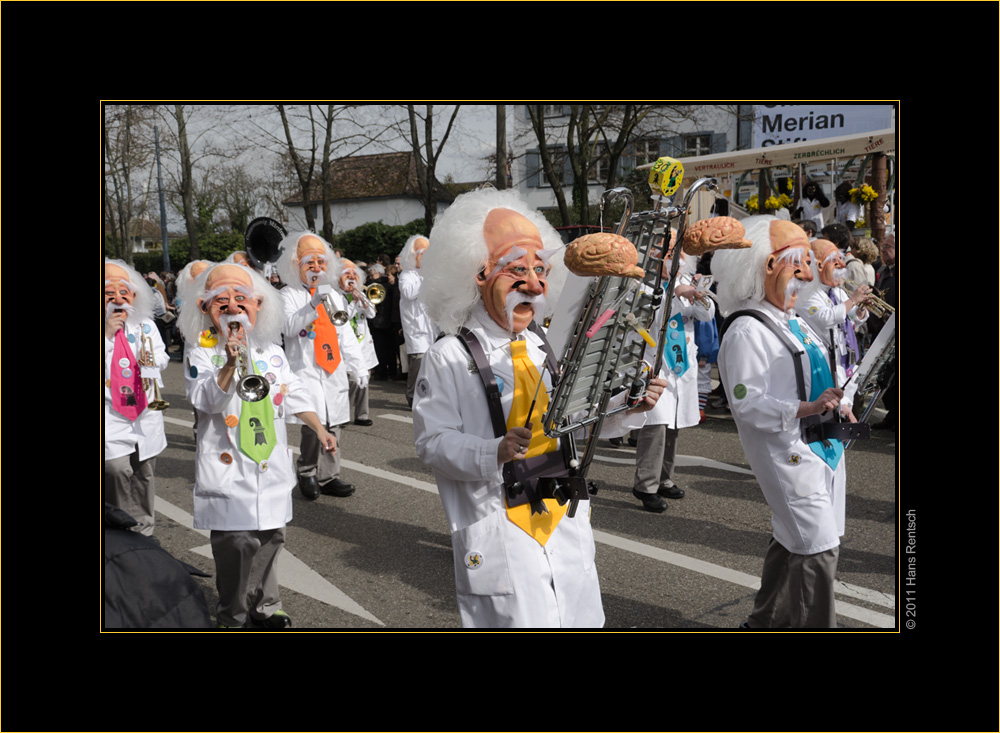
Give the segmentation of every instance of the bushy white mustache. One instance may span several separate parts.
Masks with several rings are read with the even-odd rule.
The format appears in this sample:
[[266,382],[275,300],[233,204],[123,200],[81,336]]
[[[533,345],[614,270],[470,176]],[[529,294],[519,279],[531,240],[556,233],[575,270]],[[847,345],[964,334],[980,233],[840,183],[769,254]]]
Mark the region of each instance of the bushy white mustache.
[[809,283],[805,281],[793,278],[786,284],[784,304],[786,309],[788,308],[792,298],[806,288]]
[[126,314],[126,321],[131,321],[136,313],[134,306],[126,302],[126,303],[119,304],[109,303],[105,310],[105,321],[118,310],[124,311]]
[[546,299],[544,294],[532,295],[527,295],[515,290],[510,292],[506,298],[505,307],[508,331],[513,329],[513,311],[518,305],[525,304],[531,305],[535,313],[544,312]]
[[222,313],[219,315],[220,327],[224,335],[228,336],[231,323],[237,323],[241,324],[245,334],[249,334],[253,328],[246,313],[241,312],[236,314]]

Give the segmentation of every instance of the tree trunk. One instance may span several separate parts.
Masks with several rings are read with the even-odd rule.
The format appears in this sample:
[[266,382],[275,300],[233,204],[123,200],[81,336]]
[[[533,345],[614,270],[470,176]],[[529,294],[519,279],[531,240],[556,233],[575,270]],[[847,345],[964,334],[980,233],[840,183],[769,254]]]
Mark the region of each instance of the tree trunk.
[[[300,186],[307,229],[316,232],[315,219],[311,205],[311,182],[314,174],[316,146],[315,141],[315,125],[312,126],[312,141],[310,161],[307,167],[296,149],[284,105],[277,105],[281,118],[291,160]],[[310,121],[313,121],[311,105],[309,111]]]
[[496,169],[495,184],[497,189],[502,190],[507,189],[507,158],[506,151],[507,147],[506,132],[506,105],[496,105]]
[[545,130],[544,105],[529,106],[528,109],[539,146],[539,155],[545,177],[552,188],[557,204],[563,226],[568,226],[572,224],[569,209],[566,202],[561,179],[555,170],[546,139]]
[[325,116],[325,122],[326,128],[321,173],[321,192],[323,219],[323,235],[327,242],[332,242],[334,233],[329,187],[332,140],[333,114],[334,105],[328,105]]
[[887,178],[886,157],[884,153],[875,153],[872,160],[872,186],[877,195],[876,199],[869,204],[869,210],[866,215],[872,235],[872,239],[878,246],[885,235],[885,223],[884,212],[887,196]]
[[198,217],[195,208],[193,193],[193,180],[191,154],[189,146],[186,128],[186,122],[183,105],[174,105],[174,116],[177,123],[178,141],[178,153],[180,157],[181,175],[180,190],[187,234],[189,240],[191,260],[201,259],[197,226]]

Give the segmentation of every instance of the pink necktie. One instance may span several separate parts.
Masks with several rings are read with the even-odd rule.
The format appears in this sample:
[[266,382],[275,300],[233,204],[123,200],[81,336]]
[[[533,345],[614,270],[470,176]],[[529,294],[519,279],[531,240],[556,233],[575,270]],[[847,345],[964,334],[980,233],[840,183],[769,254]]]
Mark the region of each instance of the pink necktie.
[[113,409],[128,419],[134,421],[147,406],[147,399],[142,386],[141,374],[132,350],[127,340],[124,328],[116,332],[110,377]]

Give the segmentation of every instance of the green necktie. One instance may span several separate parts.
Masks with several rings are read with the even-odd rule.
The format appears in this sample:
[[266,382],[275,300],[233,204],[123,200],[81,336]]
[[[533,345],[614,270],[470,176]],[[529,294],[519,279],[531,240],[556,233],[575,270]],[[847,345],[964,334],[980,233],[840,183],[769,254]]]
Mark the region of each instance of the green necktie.
[[[275,445],[274,416],[274,409],[269,398],[253,402],[241,401],[241,407],[239,429],[239,439],[240,449],[255,462],[259,464],[266,460],[270,455]],[[250,362],[255,373],[259,373],[251,358]]]

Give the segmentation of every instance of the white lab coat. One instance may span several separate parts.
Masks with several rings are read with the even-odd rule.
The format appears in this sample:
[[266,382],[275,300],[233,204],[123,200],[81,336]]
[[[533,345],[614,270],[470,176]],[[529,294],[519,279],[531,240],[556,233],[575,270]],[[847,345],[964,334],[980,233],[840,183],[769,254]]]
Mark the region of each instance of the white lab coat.
[[418,270],[407,270],[400,273],[398,280],[400,316],[405,341],[407,354],[421,354],[426,352],[434,342],[438,331],[427,313],[424,305],[418,298],[423,279]]
[[359,344],[363,360],[364,374],[378,365],[378,360],[367,320],[376,316],[376,311],[374,306],[365,309],[357,298],[352,298],[348,305],[348,312],[351,316],[352,326]]
[[[138,448],[139,459],[144,461],[161,453],[166,447],[163,415],[161,411],[146,409],[132,422],[113,409],[110,382],[111,370],[118,367],[112,364],[114,349],[114,341],[110,341],[102,335],[104,351],[104,460],[110,460],[130,455]],[[150,338],[155,359],[155,366],[161,370],[169,363],[169,357],[155,324],[150,320],[145,320],[137,324],[125,324],[125,333],[137,362],[139,358],[144,333]],[[148,402],[153,399],[153,386],[151,381],[146,393]]]
[[[843,365],[843,358],[847,353],[846,336],[840,325],[849,317],[856,328],[867,320],[867,311],[862,319],[856,307],[847,312],[845,303],[850,298],[842,288],[832,288],[838,304],[834,305],[830,295],[830,288],[822,286],[811,295],[805,303],[797,302],[795,310],[810,326],[818,334],[827,352],[832,347],[835,355],[836,371],[835,379],[837,387],[844,387],[849,378]],[[855,383],[845,393],[841,403],[850,407],[853,403],[854,394],[857,388]],[[860,362],[861,354],[855,354],[855,363]]]
[[[775,539],[790,552],[805,555],[819,553],[837,546],[844,532],[845,516],[846,475],[843,456],[834,471],[801,440],[800,420],[796,418],[799,406],[793,357],[775,335],[751,317],[740,317],[732,323],[721,340],[718,362],[721,377],[746,455],[772,512],[772,526]],[[787,331],[787,315],[767,302],[746,306],[762,313]],[[811,379],[808,358],[803,356],[806,398],[810,393]],[[800,330],[814,338],[819,337],[799,318]],[[805,352],[790,332],[788,337]]]
[[[600,627],[605,622],[595,564],[595,545],[590,523],[590,501],[581,501],[574,519],[564,515],[544,548],[506,517],[501,464],[496,460],[500,438],[495,437],[482,381],[463,345],[454,337],[441,338],[425,353],[413,403],[415,442],[418,456],[432,467],[452,536],[458,603],[463,627]],[[505,421],[513,400],[513,368],[510,353],[510,335],[494,323],[480,303],[467,325],[480,341],[500,387]],[[539,338],[526,330],[527,352],[543,376],[546,388],[551,388],[550,374],[542,370],[545,354]],[[622,418],[609,428],[620,433],[642,425],[643,415],[625,417],[623,411],[614,418]]]
[[[350,410],[348,372],[358,374],[367,373],[364,358],[356,336],[349,322],[337,327],[337,335],[342,361],[333,374],[329,374],[316,363],[314,345],[314,339],[310,338],[312,322],[317,319],[317,310],[310,305],[311,296],[308,289],[301,285],[290,285],[280,290],[284,306],[285,324],[283,329],[285,350],[292,369],[304,382],[312,401],[312,406],[308,409],[315,412],[323,423],[328,426],[342,425],[350,421]],[[336,309],[347,311],[347,303],[341,294],[335,290],[331,294]],[[291,422],[301,422],[293,418]]]
[[[664,425],[674,429],[691,427],[699,424],[700,416],[698,401],[698,364],[694,330],[694,320],[707,321],[714,319],[715,313],[714,301],[708,298],[704,307],[674,296],[672,300],[671,319],[681,318],[683,322],[688,362],[688,369],[678,378],[672,369],[674,359],[669,338],[661,347],[666,349],[659,376],[667,381],[667,385],[656,404],[646,415],[646,425]],[[656,312],[650,332],[652,338],[657,341],[666,310],[662,306]],[[683,275],[678,277],[678,283],[691,284],[691,276]],[[654,365],[656,356],[650,348],[645,359]]]
[[297,481],[285,423],[289,415],[312,410],[312,402],[301,379],[291,369],[285,353],[276,343],[260,346],[251,342],[250,354],[259,371],[271,384],[268,400],[274,410],[275,447],[268,459],[259,465],[240,451],[239,426],[229,427],[226,423],[227,416],[240,417],[242,402],[235,392],[236,378],[227,393],[218,386],[217,374],[225,359],[225,342],[220,340],[216,346],[208,347],[188,344],[185,356],[187,397],[197,413],[197,449],[194,494],[194,526],[199,529],[231,531],[273,529],[285,526],[292,516],[291,492]]

